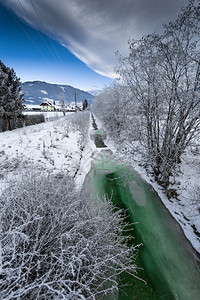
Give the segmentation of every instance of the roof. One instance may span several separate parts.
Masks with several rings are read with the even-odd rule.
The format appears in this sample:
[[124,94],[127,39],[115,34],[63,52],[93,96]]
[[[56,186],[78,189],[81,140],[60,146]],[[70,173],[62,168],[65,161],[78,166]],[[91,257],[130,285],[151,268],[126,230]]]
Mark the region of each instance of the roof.
[[48,103],[44,102],[46,103],[41,103],[40,106],[54,106],[50,103]]
[[28,104],[26,104],[25,107],[29,109],[34,108],[40,108],[40,105]]

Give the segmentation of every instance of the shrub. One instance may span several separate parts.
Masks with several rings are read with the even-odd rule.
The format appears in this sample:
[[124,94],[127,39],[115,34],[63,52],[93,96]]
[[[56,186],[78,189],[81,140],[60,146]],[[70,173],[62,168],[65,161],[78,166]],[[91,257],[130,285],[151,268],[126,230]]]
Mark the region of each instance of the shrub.
[[20,180],[11,182],[9,188],[2,193],[0,201],[0,299],[68,299],[72,300],[85,299],[95,299],[101,295],[114,292],[117,288],[117,275],[124,271],[128,271],[135,275],[136,269],[132,259],[135,254],[135,248],[126,246],[131,237],[121,235],[126,225],[124,221],[123,212],[115,209],[111,202],[95,199],[83,191],[75,193],[73,188],[74,182],[66,176],[39,176],[35,174],[30,176],[23,176]]
[[17,118],[16,125],[17,128],[20,128],[24,126],[24,125],[27,126],[34,125],[38,124],[43,123],[45,122],[45,118],[43,114],[36,114],[32,115],[21,115],[21,116]]

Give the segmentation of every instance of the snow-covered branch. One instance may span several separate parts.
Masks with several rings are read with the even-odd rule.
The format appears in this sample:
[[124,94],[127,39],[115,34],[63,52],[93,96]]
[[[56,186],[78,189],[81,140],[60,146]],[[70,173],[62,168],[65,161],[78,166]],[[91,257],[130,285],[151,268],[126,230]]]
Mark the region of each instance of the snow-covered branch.
[[133,262],[137,248],[132,246],[128,248],[127,244],[131,237],[122,233],[126,226],[123,211],[116,210],[108,198],[104,201],[94,198],[84,191],[74,192],[74,182],[67,176],[60,177],[35,174],[31,176],[23,176],[21,180],[11,182],[9,188],[3,192],[0,199],[1,217],[0,221],[1,233],[0,238],[1,252],[0,295],[1,299],[83,299],[96,299],[96,296],[114,292],[118,288],[117,275],[124,271],[129,272],[134,275],[136,271],[136,267]]

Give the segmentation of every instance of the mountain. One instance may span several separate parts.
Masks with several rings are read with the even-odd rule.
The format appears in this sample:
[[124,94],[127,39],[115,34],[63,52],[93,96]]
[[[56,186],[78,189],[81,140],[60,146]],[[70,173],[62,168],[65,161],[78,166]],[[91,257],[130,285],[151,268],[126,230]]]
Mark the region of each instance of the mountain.
[[43,102],[53,102],[53,101],[57,102],[57,101],[61,102],[64,100],[66,104],[70,104],[70,103],[75,101],[75,91],[76,93],[77,102],[83,102],[86,98],[88,102],[87,103],[92,104],[94,97],[93,95],[88,92],[86,92],[82,90],[80,90],[68,85],[52,84],[46,82],[38,81],[28,81],[21,84],[22,92],[24,95],[25,100],[25,104],[30,104],[39,105]]
[[90,90],[89,93],[96,97],[98,95],[104,90],[100,89],[97,89],[95,90]]

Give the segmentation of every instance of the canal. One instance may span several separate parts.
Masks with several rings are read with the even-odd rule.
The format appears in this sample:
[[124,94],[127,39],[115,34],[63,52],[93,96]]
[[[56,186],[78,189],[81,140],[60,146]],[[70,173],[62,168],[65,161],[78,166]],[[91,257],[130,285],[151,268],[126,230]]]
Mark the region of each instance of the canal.
[[135,244],[142,244],[139,249],[139,254],[137,259],[137,263],[140,268],[137,275],[148,283],[147,284],[132,277],[127,274],[123,274],[119,279],[119,285],[120,289],[118,295],[114,298],[121,300],[142,299],[191,300],[196,300],[200,299],[200,274],[199,257],[189,242],[185,237],[181,228],[177,222],[170,214],[163,204],[161,200],[151,186],[144,181],[133,169],[118,162],[111,158],[109,151],[106,148],[97,154],[94,153],[92,168],[87,177],[86,182],[87,186],[92,187],[93,193],[101,197],[106,194],[112,199],[112,201],[117,207],[127,209],[128,222],[134,227],[134,236]]

